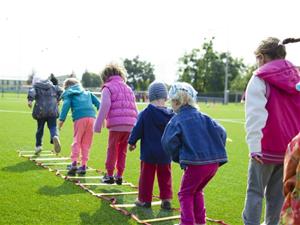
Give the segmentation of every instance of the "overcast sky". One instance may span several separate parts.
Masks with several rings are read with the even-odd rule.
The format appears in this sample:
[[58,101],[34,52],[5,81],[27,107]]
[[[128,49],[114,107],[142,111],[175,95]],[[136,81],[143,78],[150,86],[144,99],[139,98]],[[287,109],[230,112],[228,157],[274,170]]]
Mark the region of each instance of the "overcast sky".
[[[275,0],[184,0],[108,0],[86,1],[46,0],[18,0],[0,0],[0,78],[26,78],[33,68],[41,77],[47,77],[51,72],[56,75],[69,74],[73,71],[80,76],[85,69],[98,73],[106,63],[123,58],[132,58],[139,55],[142,60],[148,61],[154,64],[156,77],[169,83],[176,79],[177,61],[184,53],[201,46],[205,38],[215,37],[215,50],[220,51],[229,51],[235,57],[244,58],[245,62],[249,64],[255,63],[253,52],[260,40],[269,36],[274,36],[282,39],[288,37],[300,37],[300,28],[299,21],[300,3],[296,0],[287,0],[283,1]],[[300,66],[300,43],[287,45],[287,59]]]

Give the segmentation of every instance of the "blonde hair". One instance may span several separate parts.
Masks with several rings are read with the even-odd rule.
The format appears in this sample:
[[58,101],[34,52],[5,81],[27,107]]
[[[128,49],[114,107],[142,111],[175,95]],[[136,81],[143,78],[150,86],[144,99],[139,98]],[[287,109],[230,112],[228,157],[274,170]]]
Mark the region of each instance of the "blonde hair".
[[102,72],[100,76],[104,83],[112,76],[120,76],[126,83],[126,76],[127,72],[124,66],[121,65],[117,63],[111,63],[107,65],[106,65]]
[[69,78],[65,80],[63,86],[65,90],[74,85],[79,84],[81,83],[75,78]]
[[198,108],[197,103],[197,92],[190,84],[183,82],[177,82],[172,85],[169,92],[169,96],[170,100],[175,101],[179,104],[179,108],[180,107],[184,105],[190,105],[196,108]]
[[255,51],[255,55],[264,54],[262,55],[267,55],[271,60],[278,59],[285,59],[286,55],[286,51],[285,44],[298,42],[300,41],[300,37],[299,39],[290,38],[284,39],[281,43],[280,40],[278,38],[272,37],[270,37],[263,40],[261,42]]

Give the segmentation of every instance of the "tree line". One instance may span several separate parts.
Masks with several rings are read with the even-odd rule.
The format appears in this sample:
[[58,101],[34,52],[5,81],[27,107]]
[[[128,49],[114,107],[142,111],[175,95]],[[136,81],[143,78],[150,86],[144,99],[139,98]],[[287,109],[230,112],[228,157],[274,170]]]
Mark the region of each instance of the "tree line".
[[[225,87],[225,75],[227,70],[228,78],[228,90],[233,91],[244,91],[249,80],[254,70],[256,69],[254,65],[246,65],[241,58],[235,58],[228,52],[219,52],[215,50],[213,44],[214,38],[205,41],[199,48],[195,48],[190,51],[185,53],[178,61],[177,80],[191,83],[196,90],[200,93],[210,93],[223,92]],[[127,84],[132,87],[133,90],[140,91],[146,91],[150,83],[155,80],[155,68],[153,64],[141,59],[138,55],[132,59],[126,58],[123,61],[124,66],[127,71]],[[94,73],[87,70],[83,73],[81,82],[84,87],[100,87],[102,84],[99,74]],[[32,74],[28,77],[32,78]]]

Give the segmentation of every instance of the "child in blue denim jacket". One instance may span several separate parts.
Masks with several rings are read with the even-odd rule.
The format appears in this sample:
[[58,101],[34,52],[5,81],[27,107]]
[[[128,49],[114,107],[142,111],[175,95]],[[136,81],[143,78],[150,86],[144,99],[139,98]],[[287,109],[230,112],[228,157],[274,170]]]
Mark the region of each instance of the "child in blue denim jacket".
[[179,163],[184,172],[181,183],[181,187],[178,194],[181,210],[181,225],[192,224],[197,224],[201,225],[206,223],[205,216],[206,218],[203,193],[203,189],[215,174],[219,166],[227,162],[227,157],[225,147],[226,137],[226,133],[224,128],[218,124],[208,116],[198,111],[196,107],[196,99],[197,93],[191,85],[183,82],[179,82],[172,85],[169,94],[173,110],[177,113],[170,121],[166,127],[162,139],[162,145],[164,150],[171,154],[173,161]]

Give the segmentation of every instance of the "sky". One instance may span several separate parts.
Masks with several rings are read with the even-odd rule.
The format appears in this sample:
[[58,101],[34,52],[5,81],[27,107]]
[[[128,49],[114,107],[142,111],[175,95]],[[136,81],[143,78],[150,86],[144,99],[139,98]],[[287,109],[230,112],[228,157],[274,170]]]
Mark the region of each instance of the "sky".
[[[99,73],[107,63],[127,58],[132,59],[139,54],[141,60],[147,61],[154,65],[156,78],[170,83],[177,79],[178,59],[194,48],[200,48],[206,38],[215,37],[214,46],[217,51],[229,51],[233,57],[242,58],[246,64],[255,64],[255,58],[253,52],[262,39],[272,36],[282,39],[289,37],[300,38],[299,20],[300,2],[295,0],[201,0],[78,0],[0,0],[0,78],[11,78],[26,79],[33,70],[41,77],[47,77],[51,73],[58,75],[69,74],[73,72],[80,77],[85,70],[92,72]],[[295,65],[300,65],[300,43],[287,45],[287,59],[292,61]]]

